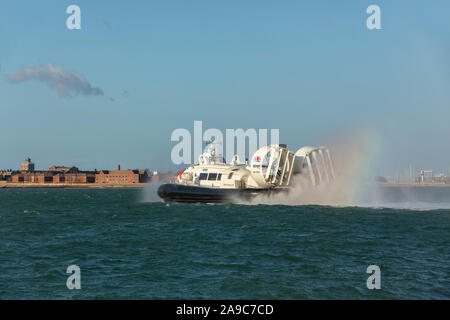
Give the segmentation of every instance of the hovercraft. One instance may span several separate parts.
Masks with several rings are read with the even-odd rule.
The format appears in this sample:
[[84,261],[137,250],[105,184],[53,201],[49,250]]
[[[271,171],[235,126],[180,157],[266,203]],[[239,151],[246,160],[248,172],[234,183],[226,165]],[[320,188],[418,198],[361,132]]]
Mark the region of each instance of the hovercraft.
[[285,145],[269,145],[261,148],[255,152],[250,163],[241,163],[238,155],[234,155],[230,163],[226,163],[217,149],[217,143],[209,143],[205,152],[199,156],[199,163],[182,170],[179,174],[175,183],[162,184],[158,189],[157,193],[164,201],[183,202],[199,202],[210,203],[233,202],[237,200],[250,200],[258,195],[264,194],[268,196],[282,192],[289,192],[292,186],[293,176],[304,175],[312,186],[331,181],[334,177],[334,168],[329,150],[325,147],[302,147],[294,153],[287,149]]

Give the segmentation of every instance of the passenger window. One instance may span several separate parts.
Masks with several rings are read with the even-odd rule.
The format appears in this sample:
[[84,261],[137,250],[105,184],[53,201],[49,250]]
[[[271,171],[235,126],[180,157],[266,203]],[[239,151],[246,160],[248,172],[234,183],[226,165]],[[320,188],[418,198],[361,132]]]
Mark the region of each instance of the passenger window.
[[215,181],[217,177],[217,173],[210,173],[208,177],[208,180],[213,181]]
[[231,179],[233,175],[233,172],[232,172],[228,175],[228,179]]
[[200,173],[199,178],[199,180],[207,180],[207,178],[208,174],[206,173]]
[[217,180],[220,181],[222,176],[222,173],[219,173],[217,177]]

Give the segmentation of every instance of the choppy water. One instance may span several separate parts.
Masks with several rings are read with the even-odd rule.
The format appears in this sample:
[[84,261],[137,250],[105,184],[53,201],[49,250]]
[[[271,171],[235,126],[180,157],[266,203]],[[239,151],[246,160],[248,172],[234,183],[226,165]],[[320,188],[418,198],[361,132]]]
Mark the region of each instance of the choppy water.
[[[159,202],[141,203],[142,190],[120,189],[1,189],[0,194],[0,299],[39,299],[152,299],[156,298],[221,299],[391,299],[437,299],[450,298],[450,208],[444,202],[428,197],[419,200],[421,210],[380,208],[305,206],[166,204]],[[81,268],[81,290],[68,290],[66,268],[74,263]],[[366,268],[373,264],[381,267],[381,290],[368,290]],[[405,196],[405,190],[393,189],[385,193],[394,201]],[[436,189],[437,197],[450,203],[449,189]],[[433,210],[424,210],[423,203],[429,204]]]

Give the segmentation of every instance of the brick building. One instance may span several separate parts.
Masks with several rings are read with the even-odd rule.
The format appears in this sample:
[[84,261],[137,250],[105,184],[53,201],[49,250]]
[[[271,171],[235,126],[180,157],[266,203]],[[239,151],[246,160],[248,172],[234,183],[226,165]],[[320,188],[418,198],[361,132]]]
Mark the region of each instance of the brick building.
[[12,175],[11,181],[14,183],[36,183],[40,184],[49,183],[53,183],[53,175],[51,172],[39,171],[37,172],[26,172]]
[[74,166],[70,167],[60,166],[53,165],[47,170],[50,171],[67,172],[77,170],[79,169]]
[[63,183],[67,184],[86,183],[95,183],[95,172],[79,172],[77,173],[56,173],[53,177],[53,183]]
[[72,167],[54,166],[50,167],[48,170],[38,171],[34,171],[34,164],[33,166],[33,171],[26,170],[12,175],[11,182],[16,183],[35,183],[39,184],[58,183],[68,184],[83,183],[95,183],[95,176],[96,172],[92,171],[81,171],[73,165]]
[[[34,163],[32,163],[30,158],[28,158],[21,164],[21,171],[9,172],[9,180],[14,183],[59,184],[76,184],[97,183],[122,184],[145,183],[149,181],[149,174],[148,170],[120,170],[120,165],[118,166],[118,170],[86,171],[80,171],[77,167],[73,166],[69,167],[52,165],[48,170],[43,170],[35,171]],[[2,179],[6,180],[5,175],[1,171],[0,180]]]
[[74,184],[79,183],[95,183],[95,174],[98,172],[92,171],[81,171],[75,166],[70,167],[58,166],[54,165],[47,170],[54,173],[53,178],[53,182],[56,183]]
[[149,178],[148,171],[146,170],[120,170],[120,165],[118,170],[103,170],[98,173],[95,178],[96,183],[107,183],[122,184],[143,183],[147,182]]
[[11,181],[12,174],[12,170],[0,170],[0,181]]
[[35,166],[34,164],[28,156],[23,163],[21,165],[21,171],[33,171],[35,170]]

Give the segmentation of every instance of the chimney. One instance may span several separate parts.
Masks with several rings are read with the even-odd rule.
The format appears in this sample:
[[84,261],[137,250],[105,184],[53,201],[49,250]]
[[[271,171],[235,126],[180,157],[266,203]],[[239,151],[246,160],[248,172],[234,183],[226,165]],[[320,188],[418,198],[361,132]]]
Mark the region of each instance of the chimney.
[[118,169],[120,172],[121,168],[120,163],[118,166]]

